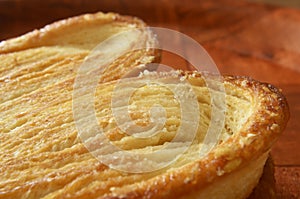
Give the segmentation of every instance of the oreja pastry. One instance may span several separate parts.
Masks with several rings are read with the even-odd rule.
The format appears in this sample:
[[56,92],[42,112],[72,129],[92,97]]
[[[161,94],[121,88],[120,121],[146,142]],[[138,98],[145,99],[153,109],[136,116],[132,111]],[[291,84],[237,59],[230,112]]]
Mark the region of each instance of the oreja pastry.
[[[116,33],[136,27],[145,27],[144,23],[138,19],[112,14],[97,13],[92,15],[84,15],[61,21],[19,37],[0,43],[0,90],[2,94],[0,98],[0,171],[0,198],[247,198],[258,182],[271,147],[285,127],[289,116],[287,103],[283,95],[273,86],[244,77],[224,76],[221,80],[224,90],[207,86],[207,81],[220,82],[215,75],[196,72],[173,71],[169,72],[150,72],[146,70],[136,77],[119,79],[129,71],[142,65],[158,61],[160,56],[158,50],[148,48],[128,53],[114,61],[103,73],[97,85],[93,98],[96,121],[102,132],[97,132],[89,122],[83,122],[83,133],[79,131],[78,122],[92,119],[85,111],[85,106],[79,107],[80,112],[74,112],[74,102],[84,103],[87,98],[83,95],[74,95],[74,84],[78,69],[86,57],[97,44]],[[213,119],[212,114],[214,107],[224,113],[224,122],[219,136],[211,149],[201,156],[201,150],[207,148],[205,139]],[[126,109],[131,123],[122,119],[123,101],[131,93]],[[156,43],[155,37],[150,35],[146,40],[137,37],[135,42]],[[153,152],[158,152],[155,157],[145,156]],[[218,105],[224,96],[224,107]],[[162,121],[158,128],[153,121]],[[183,133],[178,139],[177,134],[180,129]],[[191,108],[188,103],[196,103]],[[143,173],[137,168],[145,168]],[[108,142],[110,146],[101,146]],[[192,133],[192,126],[197,130]],[[112,146],[119,148],[117,152]],[[175,154],[175,158],[168,161]]]

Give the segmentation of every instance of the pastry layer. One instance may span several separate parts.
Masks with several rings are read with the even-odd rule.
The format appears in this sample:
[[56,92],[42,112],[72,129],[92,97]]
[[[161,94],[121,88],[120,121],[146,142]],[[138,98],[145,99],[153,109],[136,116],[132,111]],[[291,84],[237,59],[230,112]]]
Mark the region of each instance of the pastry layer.
[[[145,26],[140,20],[112,14],[99,13],[92,15],[85,15],[61,21],[14,39],[0,43],[0,124],[1,133],[0,138],[0,198],[171,198],[188,195],[202,189],[201,194],[214,194],[216,190],[222,190],[222,179],[234,184],[234,176],[242,176],[241,182],[245,181],[249,182],[248,188],[239,190],[239,196],[247,196],[259,177],[266,153],[283,130],[288,119],[288,109],[286,101],[282,94],[274,87],[245,77],[224,76],[222,80],[225,90],[225,107],[216,107],[221,110],[225,109],[225,122],[220,138],[213,149],[203,157],[198,156],[206,134],[212,119],[212,94],[219,96],[222,90],[207,87],[205,77],[215,81],[215,76],[204,76],[196,72],[185,73],[180,71],[149,76],[153,80],[165,81],[171,79],[185,80],[191,87],[181,86],[175,81],[167,81],[167,85],[157,84],[146,84],[138,88],[133,87],[137,81],[145,81],[144,76],[129,79],[124,88],[120,90],[120,97],[116,99],[115,109],[121,108],[118,104],[128,92],[127,88],[134,88],[135,92],[130,96],[128,109],[130,118],[137,125],[144,127],[151,123],[150,110],[153,105],[160,104],[165,110],[165,124],[155,135],[148,138],[137,138],[124,132],[121,127],[123,123],[117,124],[111,108],[112,95],[117,84],[123,86],[122,82],[116,80],[138,65],[153,62],[159,59],[158,51],[147,49],[127,53],[108,66],[100,79],[95,92],[93,103],[98,124],[112,144],[130,152],[143,154],[153,151],[161,151],[158,160],[164,161],[172,154],[185,146],[185,138],[190,136],[189,127],[197,123],[198,127],[192,143],[188,143],[188,150],[172,164],[154,172],[138,173],[129,173],[113,169],[102,163],[96,158],[123,157],[110,149],[98,147],[102,142],[95,132],[79,137],[74,119],[73,104],[74,100],[85,100],[84,95],[74,99],[73,88],[78,69],[86,57],[97,44],[115,33],[132,28]],[[195,114],[199,116],[198,121],[188,119],[182,122],[182,104],[174,94],[173,90],[188,96],[183,103],[189,103],[189,100],[196,100],[199,108]],[[173,139],[182,123],[187,125],[183,138],[178,141]],[[123,167],[134,169],[137,165],[130,164],[131,159],[125,161]],[[155,167],[160,165],[160,161],[148,165],[140,161],[142,165]],[[83,111],[79,118],[88,118],[82,106]],[[242,174],[253,171],[253,178]],[[136,41],[153,43],[157,41],[153,38],[146,41]],[[256,167],[252,169],[255,161],[259,161]],[[164,146],[171,146],[165,151]],[[86,128],[90,128],[88,122]]]

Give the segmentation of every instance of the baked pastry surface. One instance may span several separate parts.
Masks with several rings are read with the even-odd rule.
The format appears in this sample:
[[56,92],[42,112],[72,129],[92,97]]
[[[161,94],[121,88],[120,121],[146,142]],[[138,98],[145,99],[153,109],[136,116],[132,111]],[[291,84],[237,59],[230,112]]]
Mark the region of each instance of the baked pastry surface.
[[[199,158],[198,154],[210,122],[211,102],[210,92],[218,93],[220,91],[207,88],[204,76],[196,72],[181,72],[149,75],[152,80],[174,78],[184,79],[191,85],[199,106],[199,126],[195,139],[187,151],[169,166],[154,172],[140,173],[129,173],[109,168],[92,155],[91,151],[78,135],[72,111],[73,89],[77,69],[86,57],[97,44],[115,33],[132,28],[146,26],[140,20],[113,14],[85,15],[61,21],[14,39],[0,43],[0,93],[0,127],[1,131],[0,140],[0,198],[181,198],[246,198],[257,184],[260,177],[271,146],[283,130],[288,119],[288,108],[284,96],[275,87],[244,77],[225,76],[222,80],[226,91],[226,106],[225,125],[218,143],[205,157]],[[95,111],[98,122],[107,138],[116,146],[129,151],[145,152],[158,150],[172,141],[181,123],[180,104],[175,100],[173,92],[161,85],[146,85],[136,90],[129,102],[130,117],[137,125],[146,126],[151,121],[149,111],[152,105],[161,104],[166,112],[165,127],[151,138],[136,138],[123,132],[115,122],[111,109],[112,92],[121,76],[138,65],[153,62],[159,60],[159,53],[151,48],[124,55],[109,66],[100,80],[95,93]],[[143,76],[128,79],[133,82],[143,81]],[[173,143],[175,151],[180,143]],[[90,143],[100,143],[92,138]],[[153,40],[136,42],[157,42]],[[170,83],[171,88],[178,86]],[[127,89],[120,91],[126,94]]]

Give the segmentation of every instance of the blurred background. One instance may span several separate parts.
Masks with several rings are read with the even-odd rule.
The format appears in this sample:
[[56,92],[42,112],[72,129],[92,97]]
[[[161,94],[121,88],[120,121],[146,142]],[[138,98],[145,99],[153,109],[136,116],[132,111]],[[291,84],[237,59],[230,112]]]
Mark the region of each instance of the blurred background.
[[250,1],[255,2],[268,4],[281,6],[294,7],[300,8],[300,1],[298,0],[247,0]]
[[[0,41],[17,36],[55,21],[61,19],[85,13],[93,13],[98,11],[109,12],[115,12],[125,15],[132,15],[140,18],[150,25],[174,29],[184,33],[196,40],[206,49],[217,64],[222,74],[242,75],[249,76],[261,81],[271,83],[280,88],[287,98],[290,106],[291,118],[285,131],[272,150],[272,154],[275,164],[275,173],[279,198],[300,198],[300,92],[300,0],[250,0],[246,1],[234,0],[221,0],[209,1],[189,0],[185,1],[175,0],[103,0],[99,1],[81,0],[0,0]],[[188,68],[187,63],[181,60],[168,59],[167,53],[164,61],[183,69]]]
[[[168,24],[174,20],[171,16],[181,17],[176,12],[170,13],[175,10],[169,8],[171,7],[176,8],[175,6],[187,8],[189,7],[196,11],[199,4],[205,4],[209,1],[201,1],[189,0],[184,3],[180,1],[160,0],[153,2],[150,0],[143,0],[139,1],[131,0],[103,0],[99,1],[79,0],[47,0],[43,1],[37,0],[0,0],[0,23],[1,27],[0,36],[0,40],[2,40],[22,34],[36,28],[38,28],[57,20],[72,16],[89,12],[93,13],[98,11],[109,12],[117,12],[121,14],[133,15],[141,18],[151,25]],[[250,3],[257,3],[269,5],[273,5],[296,8],[300,8],[300,0],[245,0]],[[233,1],[221,1],[224,3],[229,3]]]

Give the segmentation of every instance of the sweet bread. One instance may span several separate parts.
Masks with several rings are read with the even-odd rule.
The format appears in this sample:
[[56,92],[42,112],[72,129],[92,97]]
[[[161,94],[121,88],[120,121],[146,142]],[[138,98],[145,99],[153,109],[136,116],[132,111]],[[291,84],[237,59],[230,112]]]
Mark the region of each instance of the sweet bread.
[[[110,148],[101,147],[102,139],[95,131],[81,136],[75,121],[88,118],[83,111],[78,119],[73,110],[74,102],[85,102],[83,95],[73,95],[76,72],[86,57],[97,44],[115,33],[132,28],[146,26],[143,22],[135,18],[121,16],[116,14],[97,13],[80,16],[58,22],[14,39],[8,40],[0,43],[0,116],[0,171],[0,198],[247,198],[258,182],[271,147],[285,127],[289,116],[287,102],[279,90],[269,84],[261,83],[246,77],[223,76],[222,81],[225,91],[225,114],[223,127],[218,141],[208,153],[200,157],[199,152],[205,139],[205,134],[210,124],[212,108],[211,93],[219,94],[220,90],[207,87],[206,80],[216,81],[214,75],[204,75],[200,73],[178,71],[157,73],[147,71],[136,77],[117,81],[128,71],[140,65],[158,61],[160,56],[158,51],[151,48],[128,53],[109,65],[97,85],[94,97],[94,108],[98,126],[103,130],[103,134],[113,145],[126,152],[138,154],[143,154],[155,151],[161,152],[157,162],[137,162]],[[146,128],[152,120],[151,114],[155,116],[155,111],[164,108],[163,127],[158,129],[152,137],[142,132],[137,136],[128,134],[120,127],[124,124],[117,123],[112,107],[112,98],[116,100],[113,108],[119,110],[122,96],[127,96],[130,88],[135,89],[129,100],[128,112],[133,124]],[[198,108],[196,113],[199,117],[184,121],[181,120],[181,106],[171,89],[181,92],[187,101],[196,101]],[[175,160],[163,167],[159,165],[184,146],[189,146]],[[120,169],[112,168],[105,164],[105,159],[111,162],[111,158],[121,162]],[[197,129],[191,142],[185,140],[185,136],[190,138],[189,125],[196,125]],[[182,138],[176,141],[176,133],[183,123],[187,124]],[[141,84],[138,88],[134,86],[139,82],[144,82],[146,78],[158,84]],[[156,42],[155,37],[148,37],[146,41],[137,40],[136,42]],[[121,86],[117,98],[112,95],[117,86]],[[135,169],[139,166],[149,170],[141,172]],[[185,82],[183,86],[178,88],[178,80]],[[162,105],[157,109],[150,109],[157,104]],[[88,124],[83,129],[93,129]],[[123,171],[130,168],[133,172]],[[165,150],[166,145],[171,146]]]

